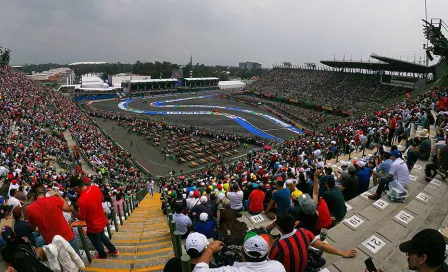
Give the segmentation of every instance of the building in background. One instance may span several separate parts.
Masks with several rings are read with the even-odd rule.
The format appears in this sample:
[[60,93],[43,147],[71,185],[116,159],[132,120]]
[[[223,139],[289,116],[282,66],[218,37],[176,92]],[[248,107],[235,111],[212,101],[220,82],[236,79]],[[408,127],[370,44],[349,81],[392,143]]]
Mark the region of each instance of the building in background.
[[260,63],[252,62],[240,62],[239,64],[239,68],[242,69],[262,69],[262,65]]
[[40,73],[32,72],[32,74],[27,76],[31,79],[41,82],[39,83],[41,83],[46,85],[50,83],[53,84],[65,85],[69,85],[73,84],[75,76],[75,75],[74,71],[67,67],[60,67],[62,68],[51,69],[47,71],[44,71]]

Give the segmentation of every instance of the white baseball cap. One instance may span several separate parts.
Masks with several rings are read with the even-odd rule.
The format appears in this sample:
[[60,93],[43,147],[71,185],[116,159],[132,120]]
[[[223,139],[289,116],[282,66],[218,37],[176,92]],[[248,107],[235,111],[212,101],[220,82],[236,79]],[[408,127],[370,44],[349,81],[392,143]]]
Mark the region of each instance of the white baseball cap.
[[209,199],[205,196],[201,196],[200,198],[200,202],[202,203],[206,203],[208,200]]
[[193,232],[189,234],[186,240],[185,246],[187,251],[190,249],[195,249],[199,252],[201,252],[207,247],[208,243],[208,241],[205,235],[202,234],[197,232]]
[[200,221],[207,221],[208,219],[208,214],[206,213],[201,213],[200,216]]
[[317,163],[316,166],[318,168],[324,168],[324,163],[321,161]]

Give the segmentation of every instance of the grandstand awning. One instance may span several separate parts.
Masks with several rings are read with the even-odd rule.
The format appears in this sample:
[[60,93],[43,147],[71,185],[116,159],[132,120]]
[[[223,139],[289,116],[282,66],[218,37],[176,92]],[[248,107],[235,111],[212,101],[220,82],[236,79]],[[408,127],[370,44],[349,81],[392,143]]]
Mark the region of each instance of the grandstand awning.
[[211,80],[219,80],[219,78],[215,77],[205,77],[203,78],[184,78],[184,80],[189,81],[196,81]]
[[373,54],[371,57],[380,61],[381,62],[373,62],[351,61],[340,61],[324,60],[320,62],[323,64],[331,67],[340,68],[348,68],[363,69],[379,71],[407,72],[412,73],[422,73],[422,74],[435,72],[435,65],[431,66],[427,66],[415,63],[405,61],[401,60],[377,55]]

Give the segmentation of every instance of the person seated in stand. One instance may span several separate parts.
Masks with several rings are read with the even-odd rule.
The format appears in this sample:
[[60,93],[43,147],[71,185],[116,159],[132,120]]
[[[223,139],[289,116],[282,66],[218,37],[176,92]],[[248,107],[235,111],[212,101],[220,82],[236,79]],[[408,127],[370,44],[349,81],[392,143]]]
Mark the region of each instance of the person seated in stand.
[[342,192],[345,201],[348,201],[354,198],[358,195],[359,187],[359,180],[357,176],[356,175],[356,168],[352,165],[348,167],[348,172],[349,176],[344,179],[338,187],[339,187]]
[[[448,272],[448,265],[445,261],[446,257],[445,255],[446,245],[444,236],[439,231],[432,229],[424,229],[418,233],[410,240],[400,244],[399,246],[399,250],[407,255],[408,269],[413,271],[422,272]],[[386,272],[380,268],[377,268],[376,272]],[[365,272],[369,272],[366,268]]]
[[438,149],[437,150],[437,156],[435,156],[432,163],[430,163],[426,164],[425,169],[426,181],[431,181],[437,174],[437,170],[440,168],[444,170],[444,171],[448,171],[448,134],[445,140],[445,145]]
[[194,272],[273,272],[285,272],[284,266],[279,262],[275,260],[268,260],[267,257],[269,249],[269,235],[262,229],[254,229],[246,233],[244,238],[244,242],[241,248],[242,262],[236,262],[231,266],[226,266],[214,269],[209,266],[213,255],[220,251],[223,247],[223,242],[216,240],[210,243],[205,251],[200,258],[193,271]]
[[381,156],[376,156],[375,159],[375,163],[377,166],[373,172],[373,177],[372,182],[373,180],[373,184],[375,187],[378,183],[378,179],[380,179],[387,175],[389,172],[390,166],[391,166],[393,162],[390,158],[390,157],[389,153],[385,153]]
[[277,204],[277,207],[276,212],[279,213],[286,211],[288,207],[290,207],[291,200],[290,199],[290,190],[287,188],[283,188],[284,184],[284,180],[278,180],[277,182],[278,190],[274,192],[272,198],[267,207],[265,211],[261,212],[263,213],[267,213],[273,208],[274,204]]
[[253,190],[249,196],[249,212],[254,215],[261,213],[264,209],[263,202],[265,198],[265,194],[263,190],[263,183],[257,184],[259,183],[254,183],[253,186],[255,190]]
[[[207,247],[209,243],[207,239],[202,233],[193,232],[188,235],[185,242],[185,246],[186,252],[190,257],[191,270],[193,270]],[[182,271],[182,267],[180,258],[173,257],[166,263],[163,269],[163,272],[178,272]]]
[[209,220],[208,215],[207,213],[201,213],[200,216],[200,221],[195,224],[195,231],[202,234],[206,236],[207,238],[208,239],[213,237],[213,233],[214,223],[213,221]]
[[357,176],[359,181],[358,194],[361,194],[367,191],[368,191],[370,183],[370,178],[372,175],[372,168],[373,166],[369,161],[367,166],[364,161],[358,161],[356,165],[357,169],[356,176]]
[[368,198],[373,200],[377,200],[381,198],[382,193],[386,188],[390,182],[394,180],[400,183],[405,187],[406,187],[409,181],[409,170],[405,161],[401,157],[401,152],[397,150],[394,150],[389,153],[390,158],[393,162],[387,175],[381,179],[379,183],[375,194],[369,195]]
[[190,218],[182,213],[182,211],[183,211],[181,206],[176,206],[175,209],[175,214],[173,215],[173,219],[176,223],[176,229],[181,235],[181,239],[185,239],[188,235],[190,231],[191,225],[192,227],[192,222]]
[[306,229],[300,228],[296,229],[294,217],[286,212],[278,215],[275,224],[281,235],[277,242],[276,240],[270,249],[268,256],[270,260],[276,260],[280,262],[284,265],[286,272],[304,272],[307,266],[308,252],[309,247],[312,246],[329,254],[340,256],[347,258],[351,258],[355,257],[357,253],[356,250],[352,250],[342,251],[318,239],[316,239],[313,233]]
[[[326,182],[327,191],[323,195],[322,197],[326,202],[329,209],[331,215],[335,217],[334,223],[335,225],[344,219],[345,215],[347,211],[347,207],[346,207],[343,195],[339,187],[335,186],[335,179],[327,179]],[[315,181],[318,177],[319,173],[317,171],[315,174]]]
[[420,141],[419,145],[414,147],[414,146],[409,147],[409,149],[407,155],[407,159],[406,163],[409,169],[413,169],[412,168],[418,159],[425,161],[429,159],[431,151],[431,142],[428,137],[429,137],[429,135],[426,130],[421,130],[417,135]]

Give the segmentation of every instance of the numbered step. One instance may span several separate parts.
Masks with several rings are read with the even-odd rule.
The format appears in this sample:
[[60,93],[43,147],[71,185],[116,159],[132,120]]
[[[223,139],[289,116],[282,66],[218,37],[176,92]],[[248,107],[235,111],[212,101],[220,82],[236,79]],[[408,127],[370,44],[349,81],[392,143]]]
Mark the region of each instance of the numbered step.
[[361,244],[370,251],[375,254],[383,248],[386,244],[385,242],[376,236],[374,235],[372,235],[366,240]]

